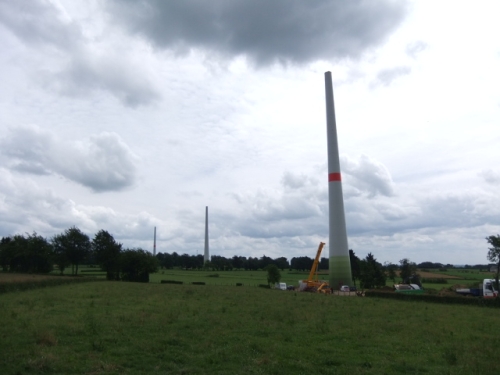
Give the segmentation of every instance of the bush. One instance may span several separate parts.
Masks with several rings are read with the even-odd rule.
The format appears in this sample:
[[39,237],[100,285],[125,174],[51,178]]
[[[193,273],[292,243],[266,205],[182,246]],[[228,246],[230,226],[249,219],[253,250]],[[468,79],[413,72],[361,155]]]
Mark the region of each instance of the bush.
[[192,282],[193,285],[205,285],[205,282]]
[[206,277],[213,277],[218,278],[219,276],[219,274],[217,273],[215,274],[211,274]]
[[165,284],[183,284],[183,282],[182,281],[170,280],[161,280],[160,283]]
[[266,284],[259,284],[258,287],[263,288],[265,288],[270,289],[270,285]]
[[243,286],[243,284],[241,283],[236,283],[236,286]]
[[141,249],[133,250],[127,249],[120,254],[120,275],[122,281],[139,282],[149,282],[149,274],[157,271],[158,265],[158,259],[151,254]]
[[100,269],[84,270],[80,270],[81,273],[102,273],[107,272],[103,270],[99,268]]

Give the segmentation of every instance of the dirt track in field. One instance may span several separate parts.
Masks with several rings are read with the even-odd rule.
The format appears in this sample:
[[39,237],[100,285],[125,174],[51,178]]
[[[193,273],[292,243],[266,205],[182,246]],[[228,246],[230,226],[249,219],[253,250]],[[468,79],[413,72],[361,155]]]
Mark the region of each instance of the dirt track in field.
[[4,273],[0,272],[0,284],[3,283],[18,283],[27,282],[40,281],[42,280],[58,278],[57,276],[41,275],[22,274],[8,273]]
[[[460,279],[460,277],[454,276],[449,275],[440,273],[434,273],[430,272],[418,271],[417,274],[419,274],[421,278],[433,278],[452,279]],[[399,277],[400,272],[396,270],[396,273]]]
[[421,278],[434,278],[453,279],[459,279],[459,277],[455,276],[448,275],[440,273],[436,273],[419,271],[416,273],[420,274]]

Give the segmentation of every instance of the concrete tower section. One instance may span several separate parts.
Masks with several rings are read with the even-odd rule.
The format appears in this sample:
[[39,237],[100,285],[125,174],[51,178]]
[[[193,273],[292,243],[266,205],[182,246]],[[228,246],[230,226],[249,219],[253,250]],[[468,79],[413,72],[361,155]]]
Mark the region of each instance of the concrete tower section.
[[208,224],[208,206],[206,206],[205,226],[205,237],[204,256],[204,263],[205,263],[210,260],[209,253],[209,243]]
[[325,72],[325,79],[326,106],[327,128],[328,162],[329,209],[329,280],[330,286],[334,289],[339,289],[341,285],[352,285],[352,278],[346,227],[344,205],[342,187],[337,134],[331,72]]
[[156,256],[156,227],[154,227],[154,243],[153,252],[153,256]]

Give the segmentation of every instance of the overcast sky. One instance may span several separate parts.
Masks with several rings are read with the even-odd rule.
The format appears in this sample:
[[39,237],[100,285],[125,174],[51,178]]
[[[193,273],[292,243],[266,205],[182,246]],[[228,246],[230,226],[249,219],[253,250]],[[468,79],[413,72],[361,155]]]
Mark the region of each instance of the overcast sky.
[[210,254],[226,256],[314,256],[320,241],[328,242],[328,196],[324,72],[332,71],[349,246],[361,258],[372,252],[379,261],[397,262],[401,259],[466,264],[486,263],[487,236],[500,233],[500,22],[500,2],[447,1],[233,0],[134,1],[19,0],[0,2],[0,227],[0,237],[34,231],[49,238],[75,225],[91,237],[104,228],[125,246],[153,250],[153,230],[157,226],[157,252],[203,254],[205,205],[209,207]]

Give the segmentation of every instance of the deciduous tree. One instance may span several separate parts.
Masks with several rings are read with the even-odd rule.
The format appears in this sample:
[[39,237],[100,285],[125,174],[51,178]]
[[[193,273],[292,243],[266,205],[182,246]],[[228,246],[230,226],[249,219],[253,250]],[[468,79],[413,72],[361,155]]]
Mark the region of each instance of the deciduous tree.
[[274,283],[279,283],[281,279],[281,274],[279,270],[276,265],[272,264],[270,264],[266,266],[267,276],[267,280],[269,285],[276,284]]
[[384,264],[385,270],[386,270],[387,278],[393,282],[394,284],[397,274],[396,276],[397,265],[389,262]]
[[408,258],[404,258],[399,261],[400,265],[400,276],[402,280],[402,282],[409,282],[410,278],[417,272],[417,267],[415,263],[410,261]]
[[92,251],[98,264],[106,272],[108,280],[115,280],[119,279],[120,259],[120,254],[122,249],[122,245],[116,242],[113,236],[104,230],[100,230],[94,237],[91,244]]
[[43,237],[39,235],[34,231],[33,234],[26,235],[26,250],[25,248],[26,260],[25,271],[32,273],[47,273],[52,271],[52,247],[50,243]]
[[360,276],[360,259],[357,257],[352,249],[350,249],[349,252],[350,261],[351,269],[351,273],[353,280],[354,286],[356,286],[356,280],[359,280]]
[[9,271],[10,269],[11,262],[14,256],[15,251],[14,246],[14,242],[12,237],[3,237],[0,241],[0,267],[1,265],[3,271]]
[[122,252],[120,264],[121,265],[120,270],[121,279],[125,281],[142,282],[149,282],[149,274],[157,271],[158,267],[158,259],[148,252],[142,249],[127,249]]
[[386,276],[382,265],[374,258],[373,254],[369,253],[365,259],[361,261],[360,266],[360,283],[362,288],[367,289],[377,287],[385,286],[386,282]]
[[[487,241],[489,245],[492,245],[488,249],[487,257],[488,261],[495,263],[496,263],[497,267],[495,275],[495,278],[497,289],[499,285],[500,262],[500,235],[497,234],[496,236],[490,236],[486,238]],[[499,298],[498,294],[496,298]]]
[[89,237],[76,227],[71,227],[62,234],[54,236],[51,242],[54,247],[55,259],[62,273],[65,267],[70,263],[73,267],[72,273],[76,275],[78,274],[78,266],[84,261],[91,251],[91,245]]

